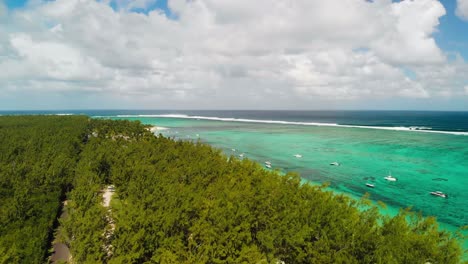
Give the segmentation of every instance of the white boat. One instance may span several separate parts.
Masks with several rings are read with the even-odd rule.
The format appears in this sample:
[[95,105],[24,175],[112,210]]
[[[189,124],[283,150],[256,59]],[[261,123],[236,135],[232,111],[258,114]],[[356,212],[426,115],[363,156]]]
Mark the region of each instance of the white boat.
[[302,158],[302,155],[298,154],[295,154],[294,157],[298,158]]
[[271,164],[266,164],[265,167],[271,169],[272,168]]
[[244,157],[244,153],[240,153],[242,154],[239,154],[239,157],[243,158]]
[[448,198],[448,195],[440,191],[432,191],[434,192],[430,192],[430,194],[436,196],[444,198]]
[[366,186],[370,188],[375,188],[375,185],[370,183],[366,183]]
[[333,162],[331,163],[330,164],[330,165],[334,166],[338,166],[341,165],[337,162]]
[[397,181],[397,178],[393,177],[389,171],[389,175],[383,178],[388,181],[394,181],[392,182]]
[[263,162],[267,165],[270,165],[271,167],[271,163],[272,162],[268,161]]
[[237,150],[233,148],[230,150],[234,152]]

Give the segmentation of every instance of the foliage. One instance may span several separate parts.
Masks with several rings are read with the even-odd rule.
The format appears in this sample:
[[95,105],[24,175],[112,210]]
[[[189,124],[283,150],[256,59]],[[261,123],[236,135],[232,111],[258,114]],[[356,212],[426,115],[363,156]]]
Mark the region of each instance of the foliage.
[[66,191],[71,187],[70,183],[74,176],[76,160],[84,139],[88,120],[85,116],[58,117],[54,116],[0,116],[0,263],[42,263],[47,254],[55,220],[60,208],[60,202]]
[[[394,217],[381,216],[376,208],[364,200],[356,201],[342,195],[335,195],[319,187],[302,184],[298,175],[288,174],[283,176],[265,170],[254,162],[225,156],[219,151],[198,142],[176,141],[150,133],[146,127],[137,122],[104,120],[96,119],[88,121],[82,117],[69,117],[78,119],[71,125],[80,126],[64,138],[60,138],[65,152],[57,157],[71,157],[60,177],[44,176],[49,185],[70,188],[67,210],[69,217],[61,222],[65,241],[70,247],[74,260],[78,263],[275,263],[282,261],[290,263],[459,263],[462,254],[460,245],[455,235],[438,229],[437,222],[432,218],[423,218],[406,210]],[[49,211],[43,209],[41,217],[51,219],[55,216],[52,209],[57,210],[59,196],[63,189],[47,193],[36,191],[31,167],[38,166],[38,171],[63,164],[49,159],[51,166],[34,165],[37,158],[28,154],[31,148],[40,148],[34,154],[44,151],[37,144],[47,145],[38,141],[31,142],[29,146],[24,141],[12,142],[3,130],[7,122],[1,119],[0,138],[11,146],[1,152],[1,200],[15,205],[7,210],[9,219],[4,220],[2,206],[2,223],[8,223],[8,228],[1,228],[0,254],[2,262],[9,263],[21,262],[27,257],[34,263],[41,259],[29,252],[20,253],[23,248],[33,249],[37,244],[23,238],[24,233],[37,226],[25,225],[23,218],[31,219],[31,209],[39,217],[31,197],[54,200]],[[102,186],[115,184],[118,201],[111,202],[111,213],[102,207]],[[109,242],[102,236],[108,226],[107,217],[115,220],[115,230]],[[20,175],[26,175],[29,188],[21,188],[13,184]],[[63,129],[66,125],[57,126],[48,122],[48,134],[56,141],[54,129]],[[12,168],[11,155],[19,157],[27,164]],[[108,255],[103,246],[107,241],[113,245],[112,255]],[[40,122],[30,118],[22,125],[27,127]],[[65,142],[74,142],[71,138],[83,140],[75,147]]]

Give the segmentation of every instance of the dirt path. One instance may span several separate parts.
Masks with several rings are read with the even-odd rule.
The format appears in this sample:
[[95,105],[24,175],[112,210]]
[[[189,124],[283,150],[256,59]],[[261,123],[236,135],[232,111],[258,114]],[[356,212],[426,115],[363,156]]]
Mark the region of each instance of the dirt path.
[[[59,235],[60,229],[60,225],[57,229],[57,233],[56,237],[52,243],[54,252],[53,253],[50,257],[50,262],[53,263],[57,263],[67,261],[65,262],[70,262],[72,257],[69,249],[67,245],[58,241],[57,238]],[[67,217],[67,213],[65,208],[67,204],[67,200],[63,202],[62,212],[60,218],[61,219],[65,218]]]
[[112,211],[110,207],[110,203],[115,190],[113,185],[108,185],[103,191],[103,200],[102,204],[107,210],[106,220],[108,224],[108,227],[103,234],[105,241],[103,247],[106,252],[108,258],[112,257],[113,251],[113,247],[111,244],[112,237],[115,229],[115,226],[114,221],[112,217]]
[[[105,243],[102,248],[105,250],[108,258],[112,256],[113,252],[113,248],[111,244],[111,240],[115,229],[115,226],[110,205],[112,197],[115,191],[113,185],[108,185],[103,191],[102,195],[103,199],[102,204],[107,210],[106,220],[108,224],[108,226],[102,235],[105,237]],[[67,245],[63,243],[59,242],[57,238],[55,239],[52,244],[54,251],[50,258],[50,262],[54,264],[54,263],[71,262],[72,258],[70,251]],[[67,218],[67,213],[65,208],[68,202],[64,200],[64,204],[60,218],[60,219]],[[60,232],[60,227],[58,227],[56,232]],[[56,237],[58,237],[60,235],[57,233]]]
[[63,262],[64,261],[69,261],[71,258],[71,254],[69,249],[68,246],[63,243],[54,243],[53,245],[54,253],[51,257],[50,259],[51,263],[59,263],[59,261]]

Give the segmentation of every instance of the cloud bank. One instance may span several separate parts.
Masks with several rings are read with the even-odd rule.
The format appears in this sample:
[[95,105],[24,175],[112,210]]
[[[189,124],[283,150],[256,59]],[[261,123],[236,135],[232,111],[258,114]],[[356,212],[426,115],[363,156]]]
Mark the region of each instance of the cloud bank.
[[457,16],[463,20],[468,21],[468,0],[457,0],[457,4],[456,11]]
[[[146,14],[131,12],[136,8],[146,8],[156,2],[150,0],[113,2],[118,8],[110,7],[111,1],[79,0],[57,0],[53,1],[32,1],[26,8],[12,11],[0,5],[0,92],[8,96],[36,93],[45,97],[49,94],[71,96],[78,100],[93,96],[108,100],[104,106],[118,107],[127,102],[128,107],[155,108],[339,108],[343,105],[377,100],[425,100],[466,96],[466,63],[458,55],[451,59],[437,45],[434,39],[440,19],[447,12],[437,0],[402,1],[394,3],[389,0],[364,1],[360,0],[318,0],[270,1],[168,0],[171,18],[161,10],[154,10]],[[459,10],[463,9],[463,1],[459,0]]]

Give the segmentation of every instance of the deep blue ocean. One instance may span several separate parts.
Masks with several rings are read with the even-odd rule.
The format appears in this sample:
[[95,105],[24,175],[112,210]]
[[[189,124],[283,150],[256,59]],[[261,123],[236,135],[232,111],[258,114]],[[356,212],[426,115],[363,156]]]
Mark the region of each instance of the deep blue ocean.
[[151,115],[183,115],[205,117],[234,118],[239,119],[262,120],[276,120],[290,122],[308,122],[332,124],[358,126],[390,127],[404,127],[408,128],[413,127],[417,129],[441,131],[468,132],[468,112],[425,111],[304,111],[264,110],[155,110],[56,110],[52,111],[0,111],[0,115],[23,114],[83,114],[91,116],[97,116],[140,115],[144,116]]

